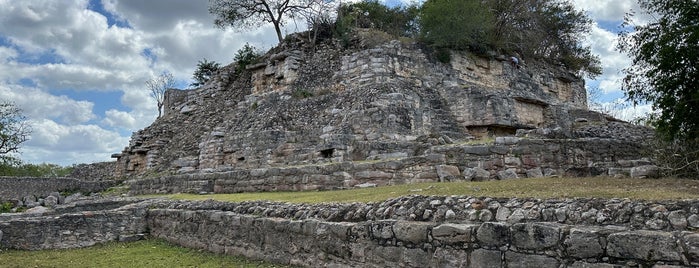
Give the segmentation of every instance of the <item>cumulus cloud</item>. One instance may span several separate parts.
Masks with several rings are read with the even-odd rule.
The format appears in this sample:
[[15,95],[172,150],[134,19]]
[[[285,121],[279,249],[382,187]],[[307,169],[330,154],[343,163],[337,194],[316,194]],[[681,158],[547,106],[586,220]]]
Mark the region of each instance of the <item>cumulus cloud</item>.
[[[26,146],[22,151],[21,157],[26,160],[34,162],[44,162],[48,161],[65,165],[74,163],[103,161],[107,160],[112,153],[119,152],[128,142],[128,138],[120,136],[119,133],[106,130],[96,125],[82,125],[66,126],[47,119],[40,120],[30,120],[29,122],[33,130],[30,140],[26,142]],[[101,157],[92,159],[94,155],[100,155]],[[42,154],[54,155],[48,158]],[[66,157],[66,155],[74,155],[71,157]]]
[[24,115],[30,118],[48,118],[59,119],[65,124],[72,125],[86,122],[97,117],[92,111],[94,104],[87,101],[79,101],[73,100],[65,96],[56,96],[35,88],[3,85],[0,84],[0,99],[5,100],[11,100],[22,110]]

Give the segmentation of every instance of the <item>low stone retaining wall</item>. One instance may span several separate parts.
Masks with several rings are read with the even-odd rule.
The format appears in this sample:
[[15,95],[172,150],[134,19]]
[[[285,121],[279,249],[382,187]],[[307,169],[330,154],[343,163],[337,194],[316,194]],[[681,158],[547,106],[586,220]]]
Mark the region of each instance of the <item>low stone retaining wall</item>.
[[699,265],[699,234],[688,232],[673,233],[657,231],[635,230],[612,226],[598,227],[575,226],[552,223],[450,223],[418,222],[387,220],[355,223],[345,222],[326,222],[315,220],[292,220],[281,218],[265,218],[222,211],[196,211],[173,209],[155,209],[149,211],[148,224],[152,235],[186,247],[202,249],[219,253],[239,255],[281,263],[311,267],[331,266],[336,267],[614,267],[618,265],[641,265],[645,267],[664,264],[677,265]]
[[56,215],[49,215],[4,214],[0,219],[0,248],[8,248],[26,250],[59,249],[85,247],[110,241],[128,241],[142,237],[147,230],[146,217],[147,206],[131,206],[127,205],[116,209],[96,211],[86,211]]
[[329,204],[291,204],[259,201],[253,202],[230,203],[210,201],[128,200],[104,201],[93,207],[85,203],[86,208],[110,208],[115,204],[128,203],[120,208],[53,215],[30,216],[19,214],[6,214],[0,217],[0,248],[37,249],[83,247],[106,241],[138,239],[144,233],[184,246],[220,253],[239,255],[281,263],[313,267],[325,266],[344,267],[603,267],[699,267],[699,234],[692,231],[699,226],[699,201],[636,202],[628,200],[577,199],[555,200],[477,198],[462,196],[438,197],[408,196],[379,203]]
[[45,197],[54,192],[84,192],[89,193],[102,191],[117,184],[115,181],[85,181],[73,178],[51,178],[43,177],[39,178],[29,177],[0,177],[0,201],[7,200],[17,199],[21,200],[23,197],[30,196]]
[[613,139],[590,138],[572,139],[536,139],[513,137],[498,137],[493,144],[483,145],[452,144],[432,147],[426,155],[373,161],[326,163],[298,166],[250,169],[216,170],[155,178],[140,179],[128,181],[132,194],[170,193],[184,192],[189,193],[211,192],[222,193],[271,191],[324,190],[349,188],[366,185],[385,185],[466,180],[472,181],[513,179],[529,177],[560,176],[594,176],[598,175],[644,177],[653,177],[659,175],[658,168],[646,160],[636,158],[643,153],[636,142]]

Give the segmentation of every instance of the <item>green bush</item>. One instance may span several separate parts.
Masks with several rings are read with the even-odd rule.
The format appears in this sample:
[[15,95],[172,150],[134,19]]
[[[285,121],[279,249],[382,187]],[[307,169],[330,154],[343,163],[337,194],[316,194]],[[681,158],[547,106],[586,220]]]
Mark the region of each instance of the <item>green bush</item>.
[[495,20],[493,14],[483,1],[477,0],[428,0],[423,4],[420,18],[421,32],[420,37],[427,44],[433,47],[440,48],[445,48],[457,50],[484,51],[487,47],[492,45],[492,35]]
[[30,177],[63,177],[67,176],[72,172],[73,168],[72,166],[68,167],[65,167],[54,164],[43,163],[41,164],[23,164],[20,162],[15,162],[9,163],[0,163],[0,176]]
[[246,43],[242,48],[237,51],[233,59],[236,64],[235,73],[238,74],[245,70],[248,65],[254,64],[258,62],[262,54],[253,46]]

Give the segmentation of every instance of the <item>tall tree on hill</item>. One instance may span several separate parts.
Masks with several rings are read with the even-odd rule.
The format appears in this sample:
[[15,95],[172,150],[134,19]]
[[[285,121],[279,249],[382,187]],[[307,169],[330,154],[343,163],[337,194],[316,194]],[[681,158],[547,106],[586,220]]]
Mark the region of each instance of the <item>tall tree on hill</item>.
[[18,152],[20,146],[23,142],[27,141],[31,132],[31,129],[27,122],[25,117],[20,109],[12,102],[0,102],[0,165],[17,159],[15,159],[7,154]]
[[665,142],[658,147],[654,156],[667,175],[696,178],[699,172],[699,5],[696,0],[639,0],[639,4],[644,11],[652,15],[649,23],[639,26],[632,25],[633,14],[626,15],[624,27],[631,30],[620,33],[618,49],[632,57],[633,64],[624,70],[625,76],[623,80],[622,89],[634,104],[650,102],[656,112],[650,116],[650,123],[655,126],[658,134]]
[[151,79],[145,82],[146,86],[150,92],[150,96],[156,101],[158,110],[158,119],[162,114],[162,109],[164,102],[165,92],[169,89],[174,88],[175,84],[175,80],[172,74],[166,71],[162,73],[158,76]]
[[238,29],[245,29],[249,27],[258,27],[266,23],[272,23],[275,29],[279,42],[283,42],[283,38],[281,29],[287,19],[293,19],[304,14],[302,13],[320,1],[314,0],[210,0],[209,7],[209,12],[215,16],[214,24],[220,28],[224,28],[228,26]]
[[[624,70],[625,75],[622,88],[630,99],[636,104],[647,101],[652,103],[655,109],[660,111],[656,122],[658,131],[668,140],[678,139],[683,140],[693,139],[699,144],[699,3],[695,0],[639,0],[640,6],[652,15],[653,20],[643,26],[633,26],[633,31],[621,32],[618,49],[630,55],[634,64]],[[625,20],[625,26],[631,26],[632,15],[628,14]]]

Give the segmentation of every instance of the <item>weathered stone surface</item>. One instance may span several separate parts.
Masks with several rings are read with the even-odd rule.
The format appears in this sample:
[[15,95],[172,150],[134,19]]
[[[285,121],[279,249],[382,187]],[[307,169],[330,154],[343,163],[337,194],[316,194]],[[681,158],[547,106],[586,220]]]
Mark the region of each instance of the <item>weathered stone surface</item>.
[[502,264],[503,263],[502,258],[502,252],[496,250],[492,250],[476,249],[471,254],[471,267],[476,268],[489,268],[491,267],[496,268],[503,267]]
[[546,268],[550,267],[553,268],[559,267],[559,261],[554,258],[546,256],[529,254],[525,254],[514,252],[509,251],[505,253],[505,257],[508,267],[537,267]]
[[566,252],[569,256],[582,259],[599,257],[604,254],[604,249],[605,245],[602,239],[603,237],[600,233],[599,228],[591,227],[592,228],[576,227],[570,230],[568,236],[565,241],[566,248]]
[[436,167],[436,171],[440,181],[451,181],[458,180],[461,178],[461,174],[458,167],[450,165],[437,165]]
[[442,224],[437,226],[432,229],[432,235],[433,239],[441,242],[445,244],[449,244],[466,243],[472,242],[472,237],[475,233],[476,228],[478,228],[478,225],[470,224]]
[[687,250],[687,254],[691,262],[698,263],[699,263],[699,234],[691,233],[685,233],[682,237],[682,243],[683,243],[686,250]]
[[428,237],[427,236],[428,230],[432,228],[433,224],[429,223],[418,223],[412,222],[398,221],[393,224],[392,229],[396,239],[406,242],[416,244],[424,243],[428,241]]
[[654,165],[642,165],[644,166],[639,166],[631,168],[630,172],[630,176],[633,178],[656,178],[660,176],[660,170],[658,166]]
[[561,234],[561,226],[555,224],[541,223],[522,223],[512,225],[510,232],[512,233],[512,245],[518,248],[534,250],[542,250],[556,246],[559,242]]
[[477,231],[476,236],[478,240],[482,245],[489,246],[497,247],[505,245],[510,243],[510,231],[509,226],[503,223],[486,222],[481,224]]
[[672,234],[664,232],[640,230],[633,232],[622,232],[609,235],[607,243],[607,254],[614,257],[632,258],[642,260],[657,261],[661,260],[668,261],[680,261],[681,259],[678,249],[677,241]]
[[567,267],[570,268],[614,268],[619,266],[617,265],[602,263],[590,263],[581,261],[577,261]]

